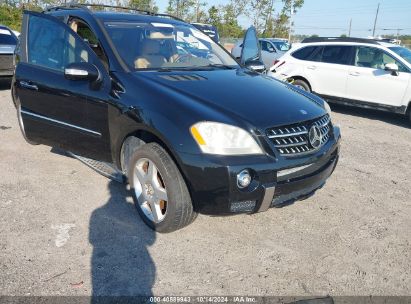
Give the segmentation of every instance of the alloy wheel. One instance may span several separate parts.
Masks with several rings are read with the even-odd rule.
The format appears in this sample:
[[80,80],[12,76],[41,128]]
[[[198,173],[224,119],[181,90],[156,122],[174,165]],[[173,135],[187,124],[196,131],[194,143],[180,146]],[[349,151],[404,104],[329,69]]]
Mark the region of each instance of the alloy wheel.
[[134,169],[134,190],[140,208],[149,219],[155,223],[160,223],[166,217],[168,200],[167,192],[163,177],[162,176],[154,162],[146,158],[138,160]]

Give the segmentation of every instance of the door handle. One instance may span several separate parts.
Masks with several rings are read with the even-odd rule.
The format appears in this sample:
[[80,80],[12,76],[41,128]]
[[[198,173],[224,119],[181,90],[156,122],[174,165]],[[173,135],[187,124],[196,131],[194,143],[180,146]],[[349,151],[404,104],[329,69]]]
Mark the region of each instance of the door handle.
[[311,70],[314,70],[318,67],[314,66],[308,66],[307,68]]
[[32,90],[38,91],[38,89],[37,85],[33,84],[30,82],[25,81],[21,81],[19,82],[22,87],[27,89]]
[[362,75],[358,72],[350,72],[350,75],[353,76],[359,76]]

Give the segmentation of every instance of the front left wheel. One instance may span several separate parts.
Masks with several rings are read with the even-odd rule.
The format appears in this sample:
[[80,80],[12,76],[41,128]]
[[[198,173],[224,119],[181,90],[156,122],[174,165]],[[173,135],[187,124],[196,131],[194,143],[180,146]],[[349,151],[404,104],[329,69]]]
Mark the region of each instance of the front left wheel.
[[132,191],[134,202],[141,217],[148,226],[154,230],[164,233],[171,232],[182,228],[193,222],[197,215],[194,211],[190,195],[185,182],[179,170],[171,157],[161,146],[156,143],[149,143],[143,145],[134,151],[129,163],[128,170],[128,179]]

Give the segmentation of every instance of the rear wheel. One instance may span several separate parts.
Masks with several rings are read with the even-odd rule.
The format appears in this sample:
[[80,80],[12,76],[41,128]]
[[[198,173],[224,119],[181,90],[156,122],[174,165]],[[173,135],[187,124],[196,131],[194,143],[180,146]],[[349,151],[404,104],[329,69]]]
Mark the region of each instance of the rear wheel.
[[305,91],[310,92],[311,92],[310,86],[309,86],[307,82],[303,81],[304,80],[296,79],[298,80],[294,80],[294,82],[292,84],[297,87]]
[[134,151],[129,163],[128,172],[129,183],[132,190],[133,198],[139,214],[147,225],[154,230],[165,233],[174,231],[180,229],[189,224],[195,219],[196,215],[193,209],[190,195],[184,180],[173,160],[163,148],[156,143],[149,143],[142,146]]

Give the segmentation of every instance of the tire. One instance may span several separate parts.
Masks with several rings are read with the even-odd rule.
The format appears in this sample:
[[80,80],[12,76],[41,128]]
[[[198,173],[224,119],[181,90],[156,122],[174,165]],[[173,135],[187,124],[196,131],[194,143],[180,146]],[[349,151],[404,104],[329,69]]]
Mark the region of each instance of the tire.
[[17,115],[18,123],[22,134],[26,142],[32,145],[38,145],[38,143],[32,141],[27,138],[25,131],[24,123],[22,118],[21,111],[21,105],[19,101],[16,101],[16,105]]
[[130,159],[128,167],[128,178],[135,205],[143,221],[153,230],[163,233],[173,232],[186,226],[193,222],[197,215],[194,210],[190,195],[185,182],[179,170],[172,159],[164,149],[156,143],[149,143],[143,145],[134,151]]
[[305,91],[310,92],[311,92],[310,86],[309,86],[307,82],[306,82],[302,80],[299,79],[295,80],[292,84],[297,87]]

